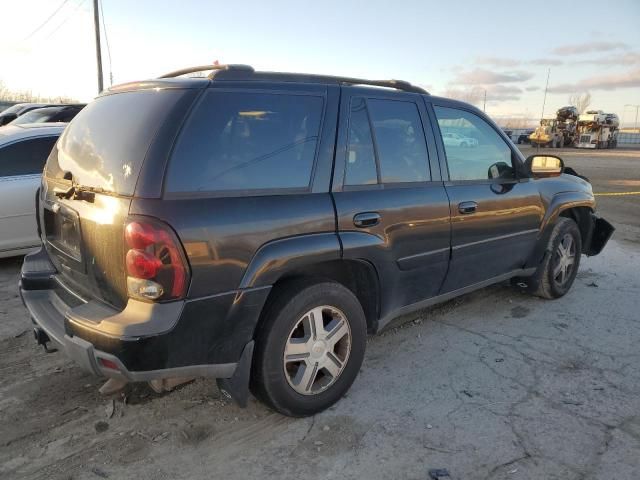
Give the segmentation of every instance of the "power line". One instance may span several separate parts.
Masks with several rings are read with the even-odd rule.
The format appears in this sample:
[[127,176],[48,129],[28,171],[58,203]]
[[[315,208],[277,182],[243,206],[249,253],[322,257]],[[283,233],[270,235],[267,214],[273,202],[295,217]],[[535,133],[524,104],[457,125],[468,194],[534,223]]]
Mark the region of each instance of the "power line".
[[100,13],[102,18],[102,22],[105,40],[108,56],[109,68],[110,86],[114,85],[113,84],[113,80],[112,65],[111,57],[110,48],[105,21],[103,5],[103,0],[99,0]]
[[81,0],[76,6],[76,8],[52,31],[44,40],[48,39],[56,33],[62,26],[66,24],[67,21],[71,19],[80,8],[86,1],[87,0]]
[[46,20],[33,31],[26,37],[25,36],[24,41],[28,40],[29,39],[42,28],[60,11],[69,0],[63,0],[63,1]]

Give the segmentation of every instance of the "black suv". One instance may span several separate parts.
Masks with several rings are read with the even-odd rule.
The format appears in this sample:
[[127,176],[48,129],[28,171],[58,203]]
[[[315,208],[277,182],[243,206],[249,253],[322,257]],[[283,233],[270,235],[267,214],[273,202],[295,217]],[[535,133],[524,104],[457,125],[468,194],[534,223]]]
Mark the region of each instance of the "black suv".
[[[34,322],[36,339],[47,347],[50,341],[90,372],[122,382],[151,381],[200,376],[216,378],[221,389],[243,405],[250,391],[280,413],[296,416],[312,415],[336,402],[351,386],[363,361],[367,333],[379,332],[395,317],[509,278],[548,299],[565,295],[576,276],[581,254],[599,254],[614,229],[594,214],[595,203],[591,185],[550,155],[525,158],[482,111],[462,102],[436,97],[406,82],[253,71],[245,65],[187,68],[158,79],[113,87],[83,109],[69,125],[48,159],[38,200],[42,249],[24,259],[20,292]],[[470,148],[442,141],[448,131],[477,140]],[[179,78],[185,73],[212,69],[208,78]]]

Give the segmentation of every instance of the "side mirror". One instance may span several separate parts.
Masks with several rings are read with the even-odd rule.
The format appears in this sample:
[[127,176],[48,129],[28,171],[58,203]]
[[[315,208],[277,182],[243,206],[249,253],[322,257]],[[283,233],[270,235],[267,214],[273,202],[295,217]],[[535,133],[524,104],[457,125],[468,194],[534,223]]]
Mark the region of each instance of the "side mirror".
[[526,159],[525,164],[527,171],[537,178],[555,177],[561,175],[564,170],[564,163],[562,159],[556,156],[550,155],[531,155]]

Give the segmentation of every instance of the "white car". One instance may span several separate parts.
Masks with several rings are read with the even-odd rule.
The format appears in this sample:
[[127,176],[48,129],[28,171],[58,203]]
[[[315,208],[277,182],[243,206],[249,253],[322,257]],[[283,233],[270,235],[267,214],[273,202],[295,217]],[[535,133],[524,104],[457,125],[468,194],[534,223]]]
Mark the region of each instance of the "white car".
[[443,133],[442,135],[445,146],[468,147],[475,146],[479,145],[477,139],[464,136],[457,133]]
[[39,186],[43,169],[49,154],[66,125],[59,123],[51,124],[42,123],[14,126],[7,126],[0,128],[0,258],[15,256],[27,253],[40,244],[37,229],[35,200],[36,192]]

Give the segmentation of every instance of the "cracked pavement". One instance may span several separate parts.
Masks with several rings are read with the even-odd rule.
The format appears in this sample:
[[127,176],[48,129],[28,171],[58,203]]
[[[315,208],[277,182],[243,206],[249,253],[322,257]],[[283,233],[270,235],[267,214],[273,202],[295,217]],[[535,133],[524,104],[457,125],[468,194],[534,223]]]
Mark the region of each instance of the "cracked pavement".
[[529,296],[503,283],[398,320],[399,326],[369,340],[363,369],[346,398],[324,413],[305,419],[293,419],[274,414],[252,398],[247,409],[241,409],[221,397],[213,381],[200,380],[159,396],[140,384],[132,387],[113,401],[96,393],[102,381],[87,375],[60,354],[48,355],[36,347],[27,329],[29,320],[19,301],[15,284],[20,260],[0,260],[0,478],[61,479],[136,478],[141,480],[219,478],[426,479],[429,468],[448,468],[453,479],[638,480],[640,471],[640,229],[626,225],[621,239],[612,241],[599,257],[583,258],[573,289],[562,299],[550,301]]

